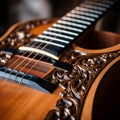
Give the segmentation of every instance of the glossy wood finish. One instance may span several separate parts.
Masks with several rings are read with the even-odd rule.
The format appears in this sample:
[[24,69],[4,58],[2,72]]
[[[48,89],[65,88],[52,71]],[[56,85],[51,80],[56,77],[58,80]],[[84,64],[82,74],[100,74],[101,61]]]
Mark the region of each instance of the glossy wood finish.
[[[6,80],[0,80],[0,119],[3,120],[41,120],[45,117],[49,110],[53,108],[58,98],[60,98],[59,94],[58,96],[59,91],[61,91],[59,87],[54,93],[50,94],[45,93],[34,89],[11,82],[10,82]],[[49,24],[47,26],[46,24],[30,31],[36,34],[40,34],[42,31],[46,29],[46,25],[48,28]],[[1,41],[5,39],[7,35],[15,29],[17,25],[21,25],[19,24],[17,24],[11,27],[5,35],[1,38],[0,39]],[[23,22],[22,24],[24,24]]]
[[0,86],[0,116],[1,120],[14,120],[12,119],[21,120],[31,120],[35,119],[37,120],[41,119],[42,120],[50,109],[52,109],[57,99],[59,98],[58,93],[59,89],[57,90],[52,94],[46,94],[42,92],[26,87],[24,87],[20,85],[13,83],[11,83],[7,81],[0,81],[1,85]]
[[[43,120],[48,112],[49,110],[53,109],[54,106],[57,101],[60,97],[59,95],[58,95],[61,90],[61,88],[58,88],[55,92],[51,94],[47,94],[36,90],[31,88],[26,87],[21,85],[10,82],[9,82],[6,80],[0,80],[0,119],[3,120]],[[100,82],[100,81],[104,75],[110,68],[113,65],[118,61],[120,60],[120,57],[118,57],[108,65],[105,68],[97,77],[97,78],[90,89],[86,98],[82,114],[81,119],[84,120],[92,119],[92,105],[93,103],[96,90]],[[111,41],[114,41],[111,43],[110,41],[110,45],[103,49],[98,49],[94,50],[80,47],[74,44],[73,47],[78,50],[83,52],[92,54],[94,53],[98,54],[103,53],[114,52],[112,51],[120,50],[120,43],[119,45],[120,36],[112,33],[107,33],[104,32],[100,33],[100,35],[102,41],[105,37],[107,41],[110,36]],[[45,25],[39,26],[31,30],[31,33],[35,33],[33,34],[37,35],[43,32],[42,31],[47,29],[51,24],[47,24]],[[15,27],[13,27],[1,38],[0,39],[1,41],[5,39],[7,35],[9,35]]]

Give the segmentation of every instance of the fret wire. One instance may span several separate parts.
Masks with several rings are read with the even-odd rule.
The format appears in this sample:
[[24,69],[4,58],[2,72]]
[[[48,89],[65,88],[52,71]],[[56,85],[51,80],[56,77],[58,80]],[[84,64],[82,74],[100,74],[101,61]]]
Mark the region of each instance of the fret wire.
[[83,30],[76,28],[68,26],[66,26],[62,24],[54,23],[56,24],[53,24],[54,27],[61,28],[68,30],[76,31],[77,32],[81,32],[79,33],[83,32]]
[[[16,67],[15,65],[15,67],[11,72],[10,70],[9,76],[11,76],[14,71],[15,70],[28,58],[24,58],[19,64],[18,63]],[[7,68],[4,72],[6,73],[9,68],[13,68],[11,67],[14,66],[15,63],[19,60],[21,59],[19,57],[15,62],[10,65],[8,69]],[[28,52],[25,48],[25,52],[21,55],[23,56]],[[32,56],[33,50],[30,54],[29,53],[27,57],[29,57],[31,54]],[[16,78],[20,71],[18,71],[15,76],[15,78]],[[37,46],[36,48],[37,50],[37,47],[39,47],[41,44],[40,42],[39,46]],[[37,54],[32,58],[34,58],[39,54]],[[34,45],[33,43],[32,46]],[[20,50],[20,47],[19,48]],[[26,65],[27,65],[27,64],[26,63]],[[7,78],[6,77],[6,79],[7,79]]]
[[76,14],[83,15],[95,18],[98,18],[100,16],[95,14],[94,14],[81,11],[73,10],[71,12],[72,14]]
[[[96,7],[95,6],[95,8],[96,8]],[[102,8],[102,10],[103,10],[103,9]]]
[[101,15],[103,14],[103,12],[98,10],[94,10],[90,8],[82,8],[79,6],[78,5],[75,9],[75,10],[84,11],[96,14]]
[[60,19],[69,21],[74,22],[75,22],[87,25],[91,25],[91,22],[85,21],[78,19],[73,18],[71,17],[65,16]]
[[[44,56],[45,55],[46,55],[54,59],[58,60],[59,58],[56,56],[48,52],[43,50],[47,45],[46,43],[44,47],[41,48],[43,49],[39,49],[30,47],[23,46],[19,47],[19,50],[25,51],[25,50],[29,51],[33,53],[33,51],[37,53],[35,55],[30,61],[36,57],[36,55],[41,54]],[[40,57],[40,59],[41,59],[41,58]]]
[[[19,58],[17,59],[16,60],[16,61],[11,64],[10,65],[4,72],[5,74],[9,68],[13,68],[11,67],[13,66],[21,59]],[[20,66],[18,65],[20,65],[27,59],[25,59],[19,63],[14,69],[18,69],[16,68]],[[20,56],[24,56],[28,51],[26,51]],[[12,70],[9,74],[9,77],[11,75],[13,71]],[[32,52],[27,56],[28,58],[32,53]],[[33,47],[35,45],[33,44],[30,46]],[[7,79],[7,78],[6,77],[6,79]]]
[[99,10],[105,12],[107,9],[106,8],[93,6],[84,4],[80,4],[80,7],[83,7],[91,9]]
[[44,31],[43,33],[45,34],[52,35],[65,38],[72,40],[75,38],[68,36],[56,33],[48,31]]
[[[39,61],[43,58],[45,54],[47,54],[51,55],[51,57],[55,57],[57,60],[57,57],[45,51],[43,51],[44,47],[46,47],[47,43],[42,49],[33,48],[29,47],[24,47],[24,46],[19,48],[19,49],[24,50],[26,50],[27,48],[27,50],[32,52],[33,54],[33,51],[37,53],[35,55],[30,61],[29,59],[29,63],[28,61],[26,65],[25,63],[25,66],[21,68],[20,72],[21,71],[25,68],[25,67],[31,63],[32,59],[33,59],[40,53],[44,53],[44,55],[41,56],[43,57],[40,57]],[[24,74],[21,78],[21,80],[19,82],[20,84],[25,76]],[[16,78],[19,73],[18,71],[16,75]],[[35,64],[33,66],[37,63],[36,61]],[[24,73],[27,74],[27,73],[28,72]],[[31,70],[30,68],[29,70]],[[32,67],[31,66],[31,68],[32,68]]]
[[[55,59],[58,60],[58,59],[59,58],[54,55],[50,53],[43,50],[45,48],[47,48],[45,47],[49,45],[47,44],[45,44],[43,48],[42,46],[42,49],[40,49],[28,47],[27,48],[23,46],[18,49],[25,50],[27,49],[29,51],[33,51],[31,52],[35,51],[37,53],[32,59],[34,59],[36,55],[38,55],[38,53],[41,53],[42,55],[39,60],[40,61],[44,56],[45,55],[46,55]],[[37,62],[30,68],[32,69]],[[22,82],[22,79],[25,77],[23,76],[20,82]],[[29,68],[28,72],[30,70]],[[31,62],[30,60],[29,62]],[[22,67],[22,69],[23,69],[23,68]]]
[[76,23],[72,23],[68,21],[58,20],[58,23],[67,25],[71,26],[78,27],[86,29],[87,27],[88,26],[78,24]]
[[[28,72],[30,70],[29,68]],[[36,63],[35,64],[36,66]],[[33,65],[33,67],[34,67],[34,66]],[[31,67],[31,69],[32,69],[32,68]],[[24,76],[23,75],[23,77],[24,77]]]
[[44,43],[45,43],[59,47],[60,47],[64,48],[65,46],[60,44],[54,43],[50,41],[46,41],[41,39],[36,38],[32,40],[34,41]]
[[[56,59],[54,60],[59,60],[59,58],[52,54],[45,51],[39,50],[40,51],[37,50],[38,52],[43,53],[44,51],[45,54],[49,54],[50,57]],[[32,70],[37,64],[37,62],[34,63],[36,64],[32,64],[34,65],[22,76],[21,83],[27,73],[29,73],[31,69]],[[44,56],[43,54],[39,59],[39,62]],[[50,58],[48,57],[46,61]],[[35,52],[36,50],[37,49],[34,50]]]
[[59,32],[71,35],[75,36],[79,36],[77,35],[79,34],[68,31],[56,28],[51,27],[47,30],[58,32]]
[[38,36],[38,37],[46,39],[49,39],[55,41],[59,41],[60,42],[69,44],[69,41],[62,40],[57,38],[52,37],[43,35],[42,34]]
[[80,15],[77,15],[69,13],[65,16],[76,18],[82,19],[94,22],[95,20],[96,19],[92,18]]

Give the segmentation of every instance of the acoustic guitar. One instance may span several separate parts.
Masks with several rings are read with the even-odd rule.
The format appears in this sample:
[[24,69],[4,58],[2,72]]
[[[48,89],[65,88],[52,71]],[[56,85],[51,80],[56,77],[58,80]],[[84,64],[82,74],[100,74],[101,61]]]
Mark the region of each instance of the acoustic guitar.
[[110,10],[113,6],[117,4],[118,0],[84,0],[77,6],[65,15],[59,19],[51,20],[35,20],[22,23],[18,23],[12,26],[0,39],[0,109],[0,120],[72,120],[95,120],[113,118],[115,119],[119,114],[120,100],[119,94],[120,64],[120,35],[113,33],[104,31],[98,32],[94,30],[96,22]]

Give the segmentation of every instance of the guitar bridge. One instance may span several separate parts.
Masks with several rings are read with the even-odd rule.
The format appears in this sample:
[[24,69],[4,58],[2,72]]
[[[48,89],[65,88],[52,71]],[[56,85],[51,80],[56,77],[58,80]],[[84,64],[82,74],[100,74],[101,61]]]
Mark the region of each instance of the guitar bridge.
[[0,66],[1,64],[0,71],[0,76],[1,78],[16,82],[26,85],[48,93],[52,93],[56,88],[57,87],[57,83],[49,81],[50,80],[45,79],[47,75],[48,76],[53,71],[55,67],[50,63],[49,63],[34,59],[19,55],[14,55],[9,53],[11,52],[1,52],[0,57]]
[[[31,57],[27,55],[24,56],[20,55],[22,54],[18,55],[19,51],[17,51],[17,55],[14,51],[16,51],[16,49],[6,48],[4,48],[1,53],[1,60],[0,77],[4,78],[2,79],[7,79],[11,81],[18,82],[18,83],[26,85],[37,89],[48,93],[52,93],[57,87],[58,81],[54,80],[50,80],[49,78],[51,78],[50,76],[53,72],[55,68],[59,69],[60,70],[68,71],[72,71],[73,67],[72,65],[68,63],[60,62],[61,61],[51,59],[51,63],[50,61],[46,62],[38,59],[33,58],[32,60],[33,56]],[[37,56],[40,57],[41,59],[41,56]]]
[[12,81],[20,83],[18,84],[23,84],[39,90],[47,93],[51,93],[56,89],[57,85],[58,84],[54,84],[46,80],[41,78],[34,75],[28,74],[27,72],[27,74],[23,72],[18,72],[20,71],[15,70],[5,67],[1,67],[0,70],[0,76],[4,79],[12,80]]

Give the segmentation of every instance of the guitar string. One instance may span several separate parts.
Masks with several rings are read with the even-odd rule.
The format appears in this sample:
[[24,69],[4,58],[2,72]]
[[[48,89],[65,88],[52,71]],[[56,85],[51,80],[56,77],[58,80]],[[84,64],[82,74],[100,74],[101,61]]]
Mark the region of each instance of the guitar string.
[[[13,66],[22,58],[18,57],[15,62],[14,62],[7,67],[12,68],[12,66]],[[20,56],[25,56],[23,55],[27,54],[28,51],[26,51]],[[7,69],[3,72],[5,72],[9,69]],[[34,44],[31,46],[32,47]]]
[[[36,56],[40,54],[38,53],[37,53],[26,63],[28,64],[26,64],[16,73],[15,78],[16,78],[19,73],[20,72],[21,72],[28,66],[29,66],[32,61],[32,59],[33,61],[35,57],[38,57]],[[44,56],[43,54],[41,58],[40,56],[40,59],[38,61],[42,59]],[[26,73],[27,75],[26,71],[25,74],[21,77],[22,79],[24,75],[25,76]],[[43,49],[48,45],[46,44],[47,45],[42,48]],[[37,63],[39,62],[35,62],[35,64]],[[20,80],[19,83],[21,82]],[[33,53],[32,51],[31,53]],[[38,46],[39,46],[39,45],[38,44]],[[47,62],[47,61],[46,60],[46,62]]]
[[[8,67],[12,67],[15,63],[16,62],[21,58],[17,58],[19,59],[17,60]],[[27,51],[21,56],[23,56],[29,51]],[[31,46],[32,47],[34,44]],[[27,57],[28,57],[28,56],[27,55]]]
[[[33,67],[35,67],[36,64],[37,66],[37,61],[34,65],[33,63],[33,66],[26,72],[21,79],[22,80],[24,78],[25,74],[29,73],[30,71],[30,69],[31,71]],[[43,57],[45,56],[43,54],[42,56],[39,60],[39,62],[42,58]],[[51,41],[52,41],[52,40],[51,39]],[[46,44],[46,46],[47,46],[47,45]],[[48,57],[48,59],[49,59],[49,58]]]
[[[14,71],[15,70],[26,60],[27,60],[27,57],[28,57],[34,53],[34,51],[30,52],[30,54],[23,59],[13,70],[9,73],[9,77]],[[37,52],[34,57],[33,55],[33,59],[32,57],[29,61],[21,70],[24,69],[28,64],[29,66],[29,64],[38,54]],[[46,45],[50,45],[46,43],[41,49],[45,49],[44,48],[48,46]],[[39,47],[44,43],[39,43],[41,44],[37,44],[39,45],[35,47],[37,48]],[[15,76],[17,77],[18,73],[19,75],[20,69],[16,74]],[[15,61],[17,63],[19,59],[20,61],[20,58],[19,58]],[[9,66],[11,67],[15,64],[14,63]],[[44,54],[41,58],[41,59],[38,60],[40,60],[44,57]],[[34,44],[36,43],[32,44],[32,47]],[[52,40],[53,39],[49,40],[52,41]],[[7,72],[7,70],[4,71]],[[56,37],[58,36],[53,36]],[[27,50],[26,53],[28,52]],[[6,80],[8,79],[7,77]],[[60,32],[59,34],[61,34]],[[23,54],[24,56],[24,53]],[[49,60],[49,57],[48,58]],[[46,62],[47,62],[47,61],[46,60]],[[9,68],[8,67],[8,69],[9,69]]]
[[[9,66],[10,67],[12,67],[13,64],[15,64],[15,62]],[[23,55],[27,53],[28,52],[26,51],[27,52],[22,55],[25,56]],[[32,47],[32,46],[31,45],[31,47]],[[17,60],[16,61],[17,63]]]
[[[27,56],[18,64],[16,63],[22,58],[20,57],[19,57],[15,60],[17,61],[15,61],[7,67],[7,69],[5,69],[4,73],[5,75],[7,71],[10,67],[11,69],[13,66],[13,69],[9,74],[9,76],[14,72],[12,71],[18,68],[16,67],[19,67],[27,58],[28,57],[33,54],[32,53],[32,52]],[[27,51],[26,51],[20,56],[23,56],[29,52]],[[16,64],[18,65],[14,68],[14,65]],[[35,45],[33,43],[31,47]],[[7,81],[7,76],[6,79]]]
[[[8,68],[3,72],[7,72],[8,69],[15,65],[21,58],[19,58],[9,66],[9,68]],[[15,70],[18,66],[19,68],[19,65],[23,63],[21,62],[24,62],[25,60],[25,57],[24,60],[22,61],[20,62],[22,63],[19,63],[16,68],[14,68]],[[20,56],[23,56],[29,51],[27,51]],[[39,46],[43,44],[44,43],[40,43],[38,46],[38,47],[35,48],[41,47]],[[33,52],[33,51],[27,56],[26,57],[29,57]],[[33,45],[31,47],[35,45],[33,43]],[[45,44],[45,46],[47,45],[49,44]],[[60,33],[59,32],[59,34],[60,34]],[[50,41],[51,41],[51,40],[50,39]],[[43,47],[44,47],[44,46],[43,45]],[[10,71],[10,73],[11,73],[11,72]]]
[[[16,64],[21,58],[19,57],[18,59],[11,64],[10,63],[9,67],[10,68]],[[26,51],[22,54],[20,55],[23,56],[29,52],[25,50],[23,51]],[[33,52],[32,52],[27,56],[25,57],[29,57]],[[35,43],[30,46],[31,47],[32,47],[37,43]],[[41,47],[39,46],[43,44],[41,43],[40,43],[38,47]],[[8,69],[7,69],[3,72],[6,72]],[[32,41],[31,40],[31,42],[32,42]],[[37,47],[36,46],[36,48],[37,48]]]
[[[39,53],[35,53],[37,54],[32,58],[31,58],[27,64],[22,68],[21,68],[20,72],[21,71],[28,65],[29,65],[32,60],[38,55],[39,55]],[[32,67],[31,65],[31,68],[26,72],[25,73],[21,79],[22,80],[26,74],[30,72],[31,71],[33,67],[36,67],[34,66],[38,63],[36,61],[35,65],[34,63]],[[47,45],[50,45],[48,43],[44,45],[45,46],[40,49],[43,49],[47,47]],[[53,37],[55,38],[63,32],[57,32],[59,33],[55,36]],[[46,55],[42,55],[39,59],[38,61],[39,61]],[[51,40],[53,39],[49,40],[51,42],[54,40]],[[17,78],[17,75],[20,73],[17,73],[16,76]],[[51,57],[46,57],[49,59]],[[48,60],[44,61],[47,62],[47,61]],[[61,29],[62,29],[62,28],[61,27]],[[39,45],[38,46],[39,48]]]
[[[13,66],[22,58],[19,57],[16,61],[11,64],[7,69],[5,69],[4,73],[6,73],[9,68],[13,68],[11,67]],[[34,51],[32,51],[29,55],[25,57],[23,61],[20,61],[22,62],[18,64],[14,69],[14,70],[18,68],[16,67],[19,67],[27,58],[28,56],[29,58],[30,54],[31,56]],[[23,56],[27,53],[29,52],[27,51],[25,52],[20,56]],[[43,43],[40,43],[36,48],[40,47]],[[35,45],[37,43],[33,43],[35,44],[31,44],[33,45],[29,47],[31,47]],[[12,70],[11,72],[8,74],[12,74]],[[48,44],[45,44],[46,47]],[[51,38],[50,42],[52,40]],[[44,50],[44,45],[43,48]],[[46,40],[45,38],[44,40]],[[60,34],[60,33],[59,32],[59,34]],[[56,37],[57,37],[57,36],[56,35]],[[36,56],[37,56],[37,55],[36,54]],[[7,79],[7,78],[6,77],[6,79]]]
[[[35,64],[34,63],[29,70],[28,68],[28,72],[27,70],[24,75],[22,77],[20,83],[22,80],[23,78],[24,80],[25,75],[31,71],[38,63],[36,61]],[[44,56],[43,54],[40,58],[40,59],[37,60],[40,61]],[[43,49],[49,44],[45,44],[45,46],[41,49]],[[33,58],[34,60],[34,56],[31,60],[30,62],[29,60],[28,66],[29,64],[32,60]],[[60,32],[56,35],[61,34],[61,32]],[[23,69],[26,67],[25,65]],[[49,40],[52,41],[52,40],[53,39]],[[39,53],[35,54],[38,55],[38,54]],[[47,61],[46,59],[45,63]],[[62,27],[61,30],[63,29]],[[58,36],[53,36],[56,37]],[[48,58],[49,60],[49,57]],[[22,69],[21,68],[21,70],[22,70]]]
[[[28,65],[29,65],[29,64],[38,54],[38,53],[31,59],[30,60],[22,69],[21,67],[21,70],[19,70],[19,71],[16,75],[17,76],[20,71],[22,70]],[[20,64],[22,64],[26,59],[28,58],[25,59],[22,61],[20,61],[22,62],[18,64],[14,69],[18,69],[16,68],[20,66]],[[33,53],[33,51],[27,56],[28,57]],[[45,44],[45,47],[41,48],[43,49],[49,44]],[[37,49],[41,44],[41,43],[36,47]],[[40,61],[44,56],[44,55],[39,59]],[[8,74],[12,74],[12,70],[11,72]],[[52,41],[52,40],[53,39],[49,40]],[[12,67],[12,66],[13,65],[9,66]],[[17,59],[16,62],[18,61]],[[59,34],[61,34],[60,32]],[[27,52],[27,51],[26,50],[26,52]],[[18,57],[18,59],[19,59],[19,58]],[[34,66],[35,66],[35,65],[34,64]],[[32,66],[32,68],[33,68],[33,67]],[[31,70],[31,69],[30,68],[30,70]],[[7,71],[7,70],[6,69],[6,71]]]
[[[20,81],[18,82],[21,83],[25,76],[29,73],[30,73],[30,72],[38,63],[39,62],[35,62],[35,65],[34,63],[32,67],[31,65],[31,68],[25,72],[26,73],[22,76]],[[43,56],[44,58],[44,55],[42,55],[41,60]],[[31,75],[31,78],[29,78],[30,81],[32,77]],[[48,56],[47,61],[49,58]],[[40,59],[39,58],[39,60],[40,60]]]
[[[37,52],[36,55],[31,59],[30,60],[21,70],[23,70],[26,66],[30,64],[30,63],[38,54]],[[49,44],[45,44],[45,46],[41,49],[43,49]],[[33,52],[33,51],[27,56],[28,58]],[[42,57],[38,60],[41,60],[44,56],[43,54]],[[36,48],[40,46],[42,43],[40,43]],[[22,64],[25,60],[25,59],[20,63]],[[17,67],[13,69],[17,69],[16,68],[21,64],[17,65]],[[30,67],[32,68],[27,71],[29,71],[34,67]],[[38,63],[36,63],[32,66],[34,66]],[[16,76],[16,78],[18,74],[17,72]],[[58,33],[61,34],[61,33],[62,32]],[[53,39],[49,40],[52,41],[52,40]],[[11,72],[10,74],[12,74]],[[56,37],[56,36],[55,35],[55,37]],[[27,52],[27,51],[26,50],[26,52]],[[20,73],[20,70],[19,71]],[[23,75],[23,77],[24,77],[24,76]]]
[[[28,57],[31,55],[32,55],[33,51],[25,58],[23,59],[24,60],[20,62],[14,69],[14,70],[18,68],[27,58]],[[11,68],[13,67],[11,66],[13,66],[22,58],[18,58],[15,62],[10,65],[9,68],[6,69],[4,72],[6,73],[8,69]],[[44,44],[42,43],[41,43],[35,48],[40,47],[40,45]],[[22,56],[23,56],[29,51],[27,51],[24,53],[23,54]],[[32,62],[32,59],[35,59],[33,58],[39,54],[37,54],[32,58],[31,59]],[[13,71],[13,70],[8,74],[11,75]],[[46,47],[48,44],[45,44]],[[49,40],[52,41],[52,40],[53,39]],[[33,46],[32,44],[31,48]],[[42,59],[44,57],[43,55]],[[56,35],[55,37],[57,37]],[[59,32],[59,34],[60,34],[60,33]],[[43,48],[44,50],[44,47]],[[28,64],[28,63],[27,62],[27,64]],[[27,66],[27,65],[26,64],[26,66]],[[6,77],[6,79],[7,79],[7,78]]]
[[[28,57],[29,59],[30,55],[31,55],[35,52],[33,51],[29,53],[28,56],[24,57],[24,59],[18,64],[16,64],[18,65],[14,67],[14,65],[22,58],[19,57],[14,63],[9,66],[9,68],[12,68],[12,66],[14,70],[18,68],[25,60],[27,60]],[[28,51],[24,51],[26,52],[21,55],[22,56],[23,56],[28,53]],[[40,46],[42,43],[40,43],[36,48]],[[15,71],[12,71],[8,74],[13,74],[11,73]],[[36,43],[32,44],[32,46],[31,47],[35,45],[35,44]],[[36,56],[37,56],[37,55],[36,54]],[[35,56],[34,55],[34,57],[35,57]],[[7,73],[7,70],[6,71]]]
[[[39,62],[35,62],[31,67],[31,68],[28,69],[21,78],[22,79],[18,82],[21,83],[25,76],[36,66]],[[21,71],[33,61],[31,60],[35,60],[33,59],[38,55],[40,54],[38,53],[36,53],[36,54],[33,58],[29,60],[28,64],[27,64],[23,67],[22,67],[20,71]],[[38,59],[38,61],[42,61],[40,60],[45,56],[43,55]],[[47,62],[47,60],[51,57],[47,57],[47,59],[43,62]],[[17,76],[19,73],[19,72],[15,75],[16,78]],[[30,77],[29,80],[31,79]],[[47,44],[46,45],[47,47]],[[43,49],[44,49],[44,48],[43,47]]]

